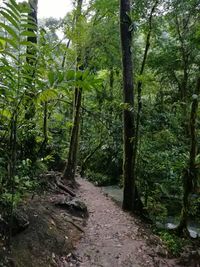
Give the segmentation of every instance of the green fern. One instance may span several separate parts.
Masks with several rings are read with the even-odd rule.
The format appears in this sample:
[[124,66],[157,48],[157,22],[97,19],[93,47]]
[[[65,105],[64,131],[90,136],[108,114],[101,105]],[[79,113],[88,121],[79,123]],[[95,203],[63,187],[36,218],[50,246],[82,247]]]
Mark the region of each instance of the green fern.
[[12,112],[16,112],[16,105],[19,111],[20,104],[24,101],[23,100],[26,91],[28,87],[27,84],[32,78],[31,72],[34,71],[35,66],[31,66],[27,62],[27,58],[35,57],[26,52],[28,47],[33,46],[37,49],[32,43],[27,41],[27,37],[35,37],[36,35],[37,26],[33,20],[28,16],[28,9],[19,4],[17,4],[15,0],[11,0],[7,3],[4,3],[0,10],[0,15],[4,18],[4,22],[0,22],[0,26],[3,30],[0,36],[0,68],[2,76],[3,77],[1,81],[3,85],[9,88],[9,92],[11,96],[10,101],[11,108]]

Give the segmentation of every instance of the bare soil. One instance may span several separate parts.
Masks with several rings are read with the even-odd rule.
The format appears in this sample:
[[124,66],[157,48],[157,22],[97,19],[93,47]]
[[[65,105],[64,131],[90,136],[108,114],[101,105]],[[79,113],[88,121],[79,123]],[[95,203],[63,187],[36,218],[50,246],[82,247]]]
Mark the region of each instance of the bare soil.
[[30,224],[26,230],[14,237],[13,236],[12,257],[13,265],[17,267],[35,267],[64,266],[63,262],[67,259],[67,255],[73,250],[74,243],[79,239],[82,232],[81,229],[83,221],[69,214],[66,210],[58,208],[53,204],[59,200],[58,199],[66,197],[64,195],[50,194],[42,196],[37,196],[25,205],[25,211],[29,218]]
[[88,208],[89,214],[89,219],[85,231],[85,235],[77,245],[74,253],[76,256],[77,261],[73,262],[68,266],[95,267],[99,266],[106,267],[152,267],[156,266],[163,267],[172,267],[177,266],[174,260],[167,258],[159,257],[156,251],[157,246],[163,246],[159,238],[151,234],[145,227],[141,221],[126,213],[108,197],[102,193],[101,189],[96,187],[87,181],[82,179],[79,179],[80,186],[79,197],[84,200]]

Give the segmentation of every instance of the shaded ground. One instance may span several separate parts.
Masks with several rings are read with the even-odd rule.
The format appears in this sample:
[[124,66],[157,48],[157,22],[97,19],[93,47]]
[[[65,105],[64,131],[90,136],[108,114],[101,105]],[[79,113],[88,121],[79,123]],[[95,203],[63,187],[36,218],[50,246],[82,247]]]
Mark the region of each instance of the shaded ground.
[[46,174],[47,183],[51,190],[34,196],[25,198],[17,208],[20,212],[20,216],[24,216],[28,221],[28,226],[24,229],[13,236],[12,241],[11,253],[8,253],[6,246],[3,246],[3,241],[0,237],[0,266],[7,267],[7,266],[24,267],[63,267],[68,266],[68,263],[71,258],[70,252],[74,249],[74,245],[80,238],[87,215],[87,207],[75,197],[71,196],[56,186],[54,182],[50,183],[51,180],[55,180],[56,175],[60,178],[60,174],[52,173]]
[[79,179],[80,186],[80,196],[87,205],[90,215],[84,236],[77,246],[75,253],[80,261],[69,266],[94,267],[100,266],[105,267],[120,267],[159,266],[168,267],[177,266],[173,260],[159,258],[158,254],[155,252],[155,248],[160,242],[159,238],[151,235],[146,232],[141,223],[132,217],[127,213],[123,212],[115,203],[101,192],[101,189],[82,179]]
[[77,222],[78,218],[73,217],[65,210],[55,207],[54,201],[58,201],[59,198],[65,197],[61,195],[51,195],[36,197],[26,205],[26,214],[28,215],[30,223],[29,227],[24,231],[13,238],[12,258],[16,267],[33,267],[62,266],[62,262],[67,261],[67,256],[73,248],[74,242],[78,240],[80,236],[81,230],[74,226],[74,224],[82,224],[82,220]]

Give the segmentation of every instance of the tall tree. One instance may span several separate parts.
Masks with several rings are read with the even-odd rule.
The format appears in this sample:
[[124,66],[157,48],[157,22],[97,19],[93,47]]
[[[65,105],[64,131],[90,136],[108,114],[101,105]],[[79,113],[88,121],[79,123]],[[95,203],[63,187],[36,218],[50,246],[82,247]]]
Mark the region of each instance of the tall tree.
[[35,105],[34,101],[35,93],[35,78],[36,74],[37,54],[37,47],[36,49],[37,39],[38,21],[37,16],[38,4],[38,0],[29,0],[28,5],[29,6],[28,21],[29,25],[27,39],[28,44],[27,47],[26,60],[27,64],[26,66],[27,74],[26,88],[27,88],[25,96],[25,119],[27,120],[28,124],[28,132],[25,143],[24,148],[24,157],[27,158],[31,158],[34,162],[36,159],[36,153],[35,149],[36,145],[35,136],[33,136],[32,131],[35,127],[35,123],[33,120],[35,116]]
[[[142,108],[142,88],[143,84],[141,79],[137,83],[137,105],[138,103],[137,110],[135,135],[134,154],[133,160],[134,168],[134,173],[136,170],[137,157],[138,149],[139,135],[140,119]],[[147,32],[145,48],[143,57],[140,71],[139,74],[141,78],[143,74],[144,74],[145,70],[146,63],[150,46],[151,37],[152,33],[152,28],[153,18],[156,8],[158,4],[159,0],[156,0],[153,4],[148,21],[148,32]]]
[[[65,168],[64,170],[63,179],[75,183],[75,176],[77,164],[77,156],[79,141],[80,120],[80,114],[82,98],[82,88],[81,88],[77,86],[75,89],[74,100],[74,113],[73,124],[71,133],[70,144],[67,163]],[[76,46],[77,53],[76,70],[79,71],[83,70],[83,64],[81,55],[82,51],[81,44],[77,42],[77,48]],[[80,23],[81,17],[83,0],[77,0],[76,21],[76,32],[78,36],[78,28]]]
[[133,169],[133,161],[134,151],[133,144],[135,131],[134,118],[134,92],[133,73],[132,50],[132,38],[131,25],[132,23],[130,17],[130,0],[120,0],[120,24],[121,42],[122,56],[123,78],[123,93],[124,109],[123,113],[124,129],[124,149],[123,170],[124,186],[123,209],[133,211],[135,207],[134,205],[135,195],[135,177]]
[[188,233],[187,225],[188,221],[188,215],[190,206],[190,202],[189,198],[194,189],[194,187],[196,183],[198,172],[198,165],[196,164],[197,148],[197,132],[196,134],[197,129],[196,129],[198,106],[198,98],[200,90],[200,78],[199,76],[197,80],[196,91],[194,95],[193,94],[193,99],[191,107],[190,122],[189,121],[190,131],[190,156],[188,164],[188,167],[185,169],[183,177],[183,204],[180,221],[179,225],[176,230],[180,234],[184,233]]

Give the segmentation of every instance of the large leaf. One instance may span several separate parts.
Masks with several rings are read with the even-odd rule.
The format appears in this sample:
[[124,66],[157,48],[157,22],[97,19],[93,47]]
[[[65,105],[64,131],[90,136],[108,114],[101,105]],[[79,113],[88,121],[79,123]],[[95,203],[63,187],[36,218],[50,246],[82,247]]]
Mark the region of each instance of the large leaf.
[[15,21],[17,20],[13,17],[13,14],[12,16],[6,12],[2,10],[1,9],[0,14],[4,15],[2,16],[7,19],[7,22],[8,20],[11,24],[12,25],[19,30],[20,26],[19,28],[19,21]]
[[15,39],[13,40],[17,40],[18,42],[19,38],[18,35],[12,27],[5,24],[1,22],[0,23],[0,27],[1,27]]
[[18,43],[13,40],[12,39],[0,36],[0,40],[1,42],[4,41],[10,44],[13,48],[18,49]]
[[58,92],[54,89],[47,89],[43,91],[39,94],[38,98],[38,102],[40,102],[38,103],[45,102],[57,99],[58,97]]
[[[16,3],[16,1],[14,4],[12,3],[13,4],[7,3],[4,4],[18,17],[20,17],[20,12],[19,7]],[[11,1],[13,2],[15,1]]]
[[[18,23],[20,23],[20,19],[19,16],[17,16],[14,12],[13,13],[11,9],[6,7],[2,7],[1,10],[0,8],[2,15],[3,13],[4,12],[10,16],[8,17],[10,17]],[[11,24],[12,24],[12,23],[10,20]]]
[[25,30],[20,33],[21,36],[32,37],[36,37],[36,34],[32,31]]
[[11,117],[11,112],[7,109],[2,109],[4,110],[0,110],[0,116],[4,117],[8,119],[12,118]]
[[53,85],[55,81],[55,73],[53,71],[49,71],[48,74],[48,78],[50,86],[54,86]]

